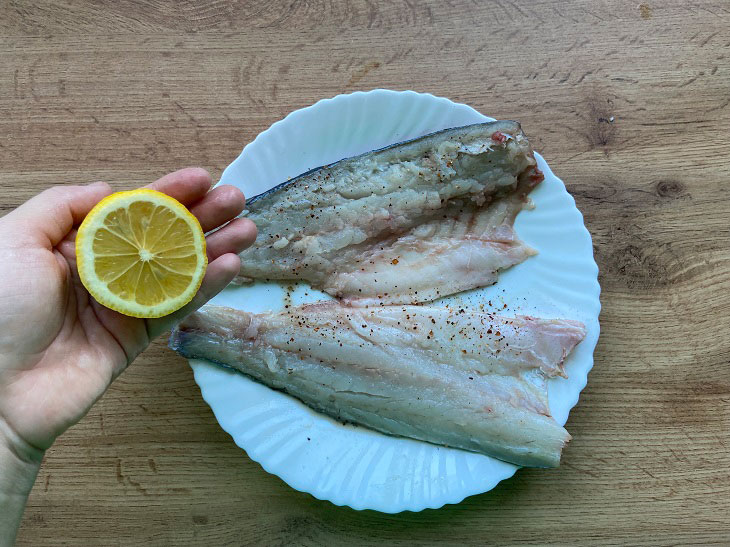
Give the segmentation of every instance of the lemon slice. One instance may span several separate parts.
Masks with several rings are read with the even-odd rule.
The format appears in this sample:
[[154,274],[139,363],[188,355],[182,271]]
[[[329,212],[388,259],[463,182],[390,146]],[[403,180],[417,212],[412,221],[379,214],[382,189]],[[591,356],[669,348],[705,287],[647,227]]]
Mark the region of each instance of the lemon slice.
[[179,202],[163,193],[147,189],[114,193],[101,201],[90,211],[79,228],[76,240],[76,258],[80,279],[91,295],[102,304],[125,315],[143,318],[161,317],[179,309],[191,300],[200,286],[207,266],[205,236],[197,219]]

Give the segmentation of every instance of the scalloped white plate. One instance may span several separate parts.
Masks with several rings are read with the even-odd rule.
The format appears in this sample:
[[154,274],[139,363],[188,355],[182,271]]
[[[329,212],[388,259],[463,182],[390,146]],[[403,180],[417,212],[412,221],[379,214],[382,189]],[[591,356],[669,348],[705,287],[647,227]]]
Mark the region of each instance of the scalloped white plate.
[[[251,458],[294,488],[339,505],[390,513],[439,507],[491,489],[500,481],[513,475],[518,467],[486,456],[407,439],[391,437],[360,427],[343,425],[313,411],[296,400],[238,374],[203,361],[191,360],[196,381],[222,427]],[[542,158],[535,154],[546,178],[531,195],[536,209],[521,212],[516,221],[517,232],[524,241],[538,250],[540,254],[503,273],[497,285],[442,299],[469,305],[491,302],[505,313],[527,313],[538,316],[580,319],[587,325],[587,336],[565,363],[569,379],[552,379],[549,383],[550,408],[557,421],[563,425],[586,383],[599,333],[600,290],[590,236],[571,196]],[[312,168],[445,128],[491,120],[470,107],[427,94],[376,90],[329,98],[292,113],[260,134],[223,173],[220,183],[237,185],[249,197]],[[259,284],[248,287],[230,287],[214,299],[214,303],[255,312],[283,308],[286,288],[275,284]],[[330,297],[300,284],[290,298],[296,303]]]

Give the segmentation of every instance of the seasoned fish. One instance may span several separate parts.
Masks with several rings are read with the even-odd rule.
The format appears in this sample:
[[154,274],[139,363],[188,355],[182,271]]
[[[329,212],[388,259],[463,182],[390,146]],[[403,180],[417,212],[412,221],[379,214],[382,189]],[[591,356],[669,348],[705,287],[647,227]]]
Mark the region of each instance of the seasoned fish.
[[557,467],[563,446],[571,437],[550,415],[547,398],[546,378],[563,374],[563,360],[586,333],[582,324],[575,321],[538,319],[524,316],[508,318],[486,313],[427,306],[346,307],[332,301],[298,307],[282,313],[253,314],[209,305],[188,318],[171,334],[170,347],[187,358],[203,358],[238,370],[271,387],[290,394],[316,410],[341,420],[354,422],[388,434],[413,438],[482,453],[523,466]]
[[424,302],[465,290],[490,285],[497,281],[498,271],[523,261],[535,252],[519,240],[513,229],[513,220],[526,202],[526,196],[542,179],[530,145],[517,122],[499,121],[450,129],[345,160],[309,172],[249,200],[247,215],[257,225],[259,235],[254,245],[240,254],[242,264],[239,283],[255,279],[300,280],[354,305]]

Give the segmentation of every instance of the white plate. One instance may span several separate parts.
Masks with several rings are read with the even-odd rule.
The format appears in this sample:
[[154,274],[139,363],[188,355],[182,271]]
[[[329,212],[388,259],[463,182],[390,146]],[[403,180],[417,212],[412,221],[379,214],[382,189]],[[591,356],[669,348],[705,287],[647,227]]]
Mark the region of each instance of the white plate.
[[[296,489],[340,505],[385,512],[416,511],[459,502],[467,496],[488,491],[500,481],[513,475],[518,467],[489,457],[407,439],[391,437],[355,426],[345,426],[310,410],[298,401],[230,371],[202,361],[191,360],[195,378],[221,426],[252,459]],[[542,157],[536,155],[546,178],[531,195],[537,208],[519,213],[515,226],[520,237],[540,254],[501,274],[497,285],[448,298],[468,304],[487,302],[500,306],[507,304],[506,312],[579,319],[587,325],[587,336],[566,361],[568,378],[549,381],[549,403],[555,419],[563,425],[586,383],[599,333],[600,292],[590,236],[580,214],[562,182],[554,176]],[[250,197],[317,166],[445,128],[491,120],[470,107],[426,94],[377,90],[329,98],[292,113],[260,134],[223,173],[220,183],[234,184]],[[214,299],[214,303],[256,312],[283,308],[285,288],[274,284],[260,284],[250,287],[230,287]],[[299,285],[293,295],[294,303],[330,297]]]

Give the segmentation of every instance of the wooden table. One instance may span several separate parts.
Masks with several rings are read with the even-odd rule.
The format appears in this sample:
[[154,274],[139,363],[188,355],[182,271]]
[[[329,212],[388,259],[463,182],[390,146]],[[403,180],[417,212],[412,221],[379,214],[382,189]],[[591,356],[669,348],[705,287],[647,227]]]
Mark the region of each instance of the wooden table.
[[133,187],[189,163],[207,167],[216,177],[255,135],[291,111],[342,92],[379,87],[425,91],[463,102],[497,118],[516,118],[571,191],[593,236],[603,292],[602,332],[590,381],[567,425],[574,437],[558,471],[524,470],[492,491],[439,510],[389,515],[340,508],[293,490],[249,460],[220,428],[199,394],[188,365],[158,340],[116,383],[80,424],[67,432],[47,454],[19,536],[19,544],[249,544],[274,545],[537,544],[578,545],[727,543],[730,539],[730,135],[730,8],[728,2],[467,1],[371,0],[263,2],[253,0],[173,3],[9,1],[0,4],[0,208],[4,214],[49,185],[106,180],[119,190]]

